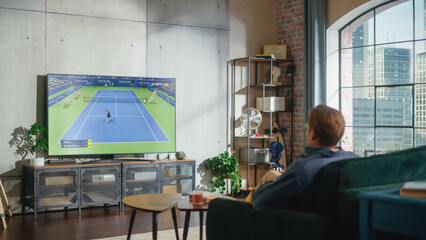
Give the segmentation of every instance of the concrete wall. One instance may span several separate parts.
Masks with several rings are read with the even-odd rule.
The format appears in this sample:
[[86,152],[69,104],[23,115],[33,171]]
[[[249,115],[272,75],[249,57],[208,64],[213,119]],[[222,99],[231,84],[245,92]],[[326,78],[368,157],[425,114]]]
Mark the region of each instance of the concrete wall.
[[229,0],[211,0],[207,1],[189,0],[102,0],[0,0],[0,110],[2,114],[0,128],[0,176],[3,181],[13,208],[17,206],[20,188],[20,167],[22,160],[31,156],[15,155],[16,148],[9,143],[15,130],[22,126],[27,128],[37,120],[45,120],[46,110],[43,97],[45,93],[42,80],[36,76],[50,73],[131,76],[175,77],[177,82],[176,87],[177,151],[185,151],[189,159],[197,159],[197,166],[207,158],[211,157],[226,149],[226,62],[229,58],[230,33]]

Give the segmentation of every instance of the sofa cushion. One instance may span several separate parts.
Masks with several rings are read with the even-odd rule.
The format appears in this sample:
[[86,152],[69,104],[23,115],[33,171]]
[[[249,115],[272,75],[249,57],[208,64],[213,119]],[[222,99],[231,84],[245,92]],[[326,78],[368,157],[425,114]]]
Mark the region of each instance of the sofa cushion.
[[243,239],[290,239],[294,240],[311,239],[336,239],[335,232],[337,224],[333,219],[326,217],[289,210],[279,209],[274,209],[254,210],[250,204],[243,202],[224,199],[215,199],[210,202],[207,214],[206,232],[208,240]]

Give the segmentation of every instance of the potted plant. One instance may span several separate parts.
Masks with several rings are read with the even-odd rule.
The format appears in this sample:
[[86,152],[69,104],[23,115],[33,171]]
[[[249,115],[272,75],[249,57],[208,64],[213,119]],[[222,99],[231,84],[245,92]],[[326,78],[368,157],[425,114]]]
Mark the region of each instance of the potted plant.
[[45,158],[43,157],[38,157],[43,150],[47,150],[48,149],[48,145],[47,140],[44,135],[43,133],[47,131],[47,128],[41,124],[37,122],[33,124],[27,132],[27,134],[24,140],[26,144],[27,150],[33,154],[35,153],[35,158],[31,160],[30,164],[35,165],[44,165]]
[[228,151],[223,152],[225,153],[220,153],[219,155],[212,158],[207,159],[205,163],[206,170],[212,170],[212,179],[209,184],[209,191],[214,193],[217,189],[222,195],[226,189],[226,179],[230,179],[230,190],[231,194],[240,192],[240,188],[242,187],[242,183],[241,176],[239,172],[239,165],[237,160],[235,156],[230,156]]

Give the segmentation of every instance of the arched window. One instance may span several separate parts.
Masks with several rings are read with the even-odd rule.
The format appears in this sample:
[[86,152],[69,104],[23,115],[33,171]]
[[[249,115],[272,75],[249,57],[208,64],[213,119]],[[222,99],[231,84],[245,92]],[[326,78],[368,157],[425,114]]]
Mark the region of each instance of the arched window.
[[342,146],[347,150],[352,150],[356,153],[365,156],[426,145],[426,47],[426,0],[401,0],[397,1],[391,1],[376,7],[358,17],[344,27],[339,32],[339,106],[346,119],[346,131],[342,141]]

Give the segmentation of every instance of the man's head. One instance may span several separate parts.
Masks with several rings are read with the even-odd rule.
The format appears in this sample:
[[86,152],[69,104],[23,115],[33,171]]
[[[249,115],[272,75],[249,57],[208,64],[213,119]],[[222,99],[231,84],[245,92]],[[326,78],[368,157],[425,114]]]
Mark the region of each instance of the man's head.
[[318,105],[318,106],[310,110],[308,123],[307,130],[307,146],[312,147],[335,147],[336,145],[343,135],[345,128],[345,122],[342,114],[337,110],[329,107],[325,105]]

